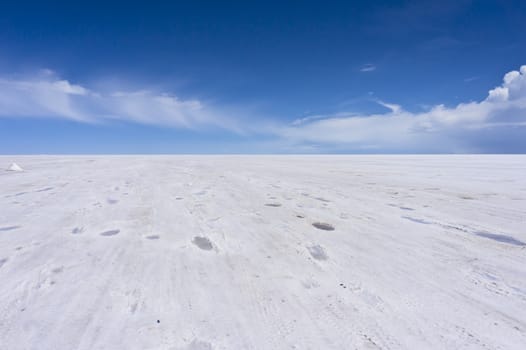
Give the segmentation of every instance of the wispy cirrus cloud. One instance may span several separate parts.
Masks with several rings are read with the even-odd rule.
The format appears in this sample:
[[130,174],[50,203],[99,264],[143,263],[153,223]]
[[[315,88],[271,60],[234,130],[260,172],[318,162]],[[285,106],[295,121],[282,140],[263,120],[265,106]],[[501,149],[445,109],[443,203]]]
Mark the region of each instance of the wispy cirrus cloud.
[[121,121],[164,126],[194,129],[206,127],[215,127],[237,132],[242,132],[242,127],[239,121],[231,116],[225,109],[207,104],[197,99],[181,99],[172,94],[161,93],[146,89],[129,91],[125,90],[117,90],[107,91],[95,90],[82,85],[73,83],[59,77],[50,70],[45,70],[31,78],[15,79],[0,78],[0,117],[59,118],[88,123],[98,123],[112,121]]
[[502,84],[489,91],[486,98],[478,102],[461,103],[453,107],[437,105],[419,113],[406,111],[401,106],[378,101],[382,105],[390,110],[388,113],[367,115],[343,112],[322,116],[318,115],[311,119],[306,117],[276,131],[281,137],[299,145],[308,144],[325,145],[325,149],[338,147],[349,150],[361,150],[370,149],[398,151],[467,152],[485,150],[478,145],[485,141],[480,138],[497,137],[506,137],[503,129],[515,128],[513,135],[521,134],[516,132],[519,127],[526,141],[526,64],[517,71],[511,71],[504,76]]
[[377,67],[373,64],[365,64],[360,68],[360,72],[370,72],[375,71]]
[[221,129],[228,133],[244,134],[246,142],[261,143],[261,152],[266,149],[273,152],[312,152],[319,153],[335,151],[354,152],[366,151],[391,152],[472,152],[494,151],[500,144],[510,144],[511,150],[526,152],[526,65],[505,75],[502,84],[490,90],[485,98],[480,101],[463,103],[450,107],[443,105],[431,106],[420,112],[409,112],[398,104],[375,100],[379,104],[387,108],[388,112],[368,114],[343,111],[327,115],[311,115],[289,122],[263,117],[246,108],[228,108],[209,104],[197,99],[181,99],[172,94],[161,93],[146,89],[137,90],[111,89],[107,90],[95,89],[63,79],[49,71],[31,78],[21,79],[0,78],[0,117],[23,118],[59,118],[86,123],[101,123],[117,121],[199,130],[210,128]]
[[469,83],[473,81],[475,81],[479,79],[479,77],[477,76],[474,76],[470,77],[464,78],[464,82]]

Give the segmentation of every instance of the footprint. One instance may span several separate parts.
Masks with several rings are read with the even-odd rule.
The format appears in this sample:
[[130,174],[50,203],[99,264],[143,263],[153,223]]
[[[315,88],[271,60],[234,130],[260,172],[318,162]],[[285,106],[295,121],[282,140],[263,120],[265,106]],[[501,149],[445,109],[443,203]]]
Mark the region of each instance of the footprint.
[[113,236],[119,234],[120,230],[118,229],[114,229],[116,230],[110,230],[100,233],[101,236]]
[[195,244],[198,247],[203,250],[212,250],[213,248],[213,246],[210,240],[206,237],[195,236],[191,243]]
[[317,288],[321,286],[320,285],[316,280],[312,278],[309,278],[301,282],[304,288],[309,289]]
[[0,231],[8,231],[20,228],[22,226],[9,226],[5,227],[0,227]]
[[279,203],[266,203],[265,206],[274,207],[281,207],[281,204]]
[[332,231],[335,229],[331,224],[319,222],[316,222],[312,224],[314,227],[321,230]]
[[308,246],[307,248],[310,254],[314,259],[319,260],[326,260],[329,258],[328,257],[324,249],[324,248],[319,245],[315,245],[311,246]]
[[73,234],[80,234],[84,232],[84,228],[82,227],[76,227],[70,232]]
[[146,236],[146,239],[153,240],[157,240],[161,237],[158,235],[149,235],[151,236]]

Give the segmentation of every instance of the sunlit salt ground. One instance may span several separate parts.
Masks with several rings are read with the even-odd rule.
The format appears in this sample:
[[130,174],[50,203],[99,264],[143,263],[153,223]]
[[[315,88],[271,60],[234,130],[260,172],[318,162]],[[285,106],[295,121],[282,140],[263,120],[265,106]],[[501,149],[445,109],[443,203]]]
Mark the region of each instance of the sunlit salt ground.
[[[27,157],[1,156],[0,171],[0,349],[488,349],[526,349],[526,156],[289,156]],[[14,162],[24,171],[6,171]]]

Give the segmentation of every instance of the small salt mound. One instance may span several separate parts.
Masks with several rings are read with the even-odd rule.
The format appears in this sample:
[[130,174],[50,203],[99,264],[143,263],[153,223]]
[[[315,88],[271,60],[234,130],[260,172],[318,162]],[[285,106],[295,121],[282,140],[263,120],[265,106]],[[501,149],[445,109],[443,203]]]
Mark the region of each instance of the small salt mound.
[[18,164],[14,163],[12,163],[10,167],[7,169],[10,171],[23,171],[23,170]]

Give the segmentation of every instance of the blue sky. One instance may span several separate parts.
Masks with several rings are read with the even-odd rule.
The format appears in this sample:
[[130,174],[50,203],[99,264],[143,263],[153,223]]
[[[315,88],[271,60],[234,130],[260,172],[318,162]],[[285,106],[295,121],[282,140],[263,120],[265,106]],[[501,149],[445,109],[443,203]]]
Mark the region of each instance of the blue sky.
[[525,153],[526,145],[526,4],[522,1],[322,1],[203,1],[95,2],[19,1],[0,5],[0,153],[416,153]]

